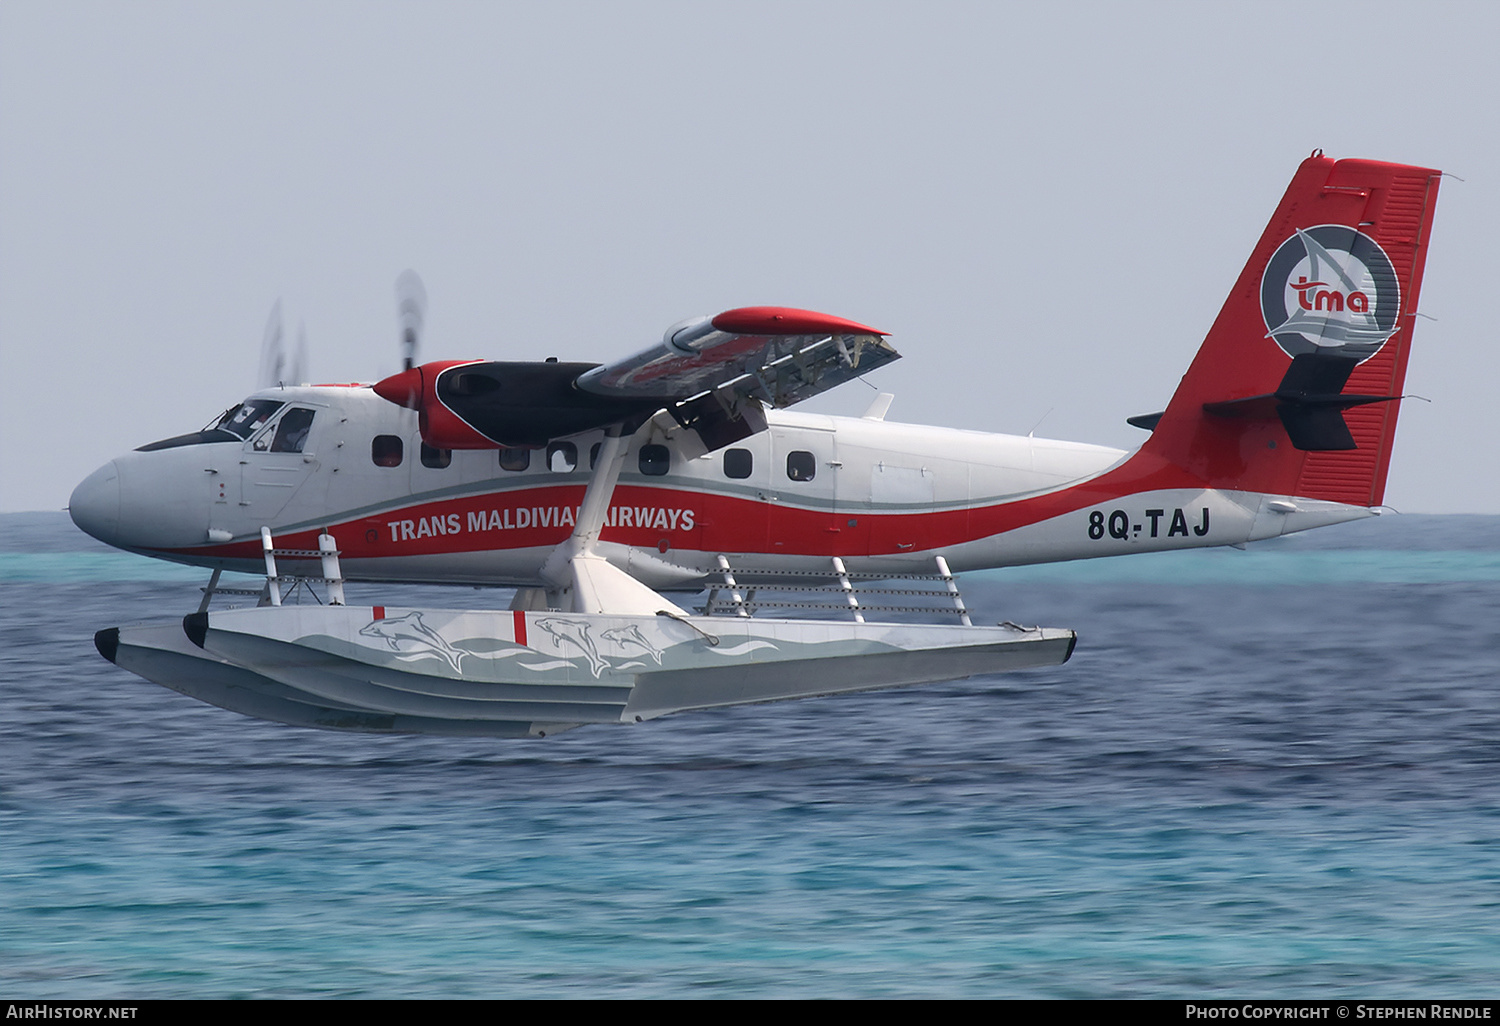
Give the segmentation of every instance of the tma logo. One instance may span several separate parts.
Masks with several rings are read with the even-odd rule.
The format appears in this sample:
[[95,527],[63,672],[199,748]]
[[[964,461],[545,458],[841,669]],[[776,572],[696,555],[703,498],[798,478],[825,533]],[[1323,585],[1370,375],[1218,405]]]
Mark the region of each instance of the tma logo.
[[[1305,275],[1299,275],[1297,283],[1289,283],[1289,287],[1297,292],[1299,305],[1304,311],[1326,310],[1330,312],[1343,311],[1347,308],[1350,312],[1367,313],[1369,309],[1369,298],[1364,292],[1356,290],[1348,293],[1346,301],[1344,292],[1326,287],[1329,283],[1321,281],[1308,281]],[[1308,295],[1316,290],[1311,302]]]
[[1374,355],[1397,330],[1401,290],[1390,259],[1373,239],[1354,228],[1342,225],[1323,225],[1298,231],[1279,246],[1266,266],[1261,287],[1261,306],[1268,333],[1289,356],[1318,352],[1334,352],[1363,361]]

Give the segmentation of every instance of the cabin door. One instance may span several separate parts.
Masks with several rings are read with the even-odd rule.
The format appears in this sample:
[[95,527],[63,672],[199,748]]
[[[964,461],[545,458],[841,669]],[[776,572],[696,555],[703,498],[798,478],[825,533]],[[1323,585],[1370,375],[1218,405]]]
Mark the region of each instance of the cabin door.
[[252,437],[243,448],[240,463],[242,486],[241,506],[257,525],[268,525],[318,469],[314,427],[318,412],[309,407],[292,405],[270,424]]
[[769,432],[771,444],[768,497],[770,501],[768,551],[774,555],[826,557],[842,553],[843,525],[838,509],[842,466],[838,458],[836,436],[832,429],[772,427]]

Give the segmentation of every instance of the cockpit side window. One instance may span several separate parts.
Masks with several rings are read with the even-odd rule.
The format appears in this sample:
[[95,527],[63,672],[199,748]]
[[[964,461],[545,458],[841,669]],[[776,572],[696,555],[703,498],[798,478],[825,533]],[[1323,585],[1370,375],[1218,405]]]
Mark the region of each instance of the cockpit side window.
[[268,399],[249,399],[239,406],[226,411],[211,429],[228,431],[243,439],[247,439],[268,422],[273,415],[285,404],[281,401]]
[[316,411],[306,408],[294,407],[284,414],[277,425],[274,438],[269,451],[281,453],[299,453],[303,452]]

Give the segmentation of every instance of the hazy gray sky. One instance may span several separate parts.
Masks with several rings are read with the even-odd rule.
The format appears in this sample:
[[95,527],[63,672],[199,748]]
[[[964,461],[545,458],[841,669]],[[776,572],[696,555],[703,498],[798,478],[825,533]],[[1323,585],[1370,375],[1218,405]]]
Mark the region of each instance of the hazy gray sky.
[[[0,22],[0,510],[61,509],[76,481],[122,450],[198,427],[253,388],[265,319],[280,297],[291,336],[306,322],[313,380],[372,380],[396,368],[394,278],[407,266],[422,273],[430,297],[426,357],[610,359],[655,341],[671,321],[736,306],[773,303],[825,310],[888,330],[906,358],[872,379],[897,397],[889,419],[1040,435],[1132,447],[1144,438],[1124,418],[1163,408],[1298,163],[1310,150],[1429,165],[1463,177],[1443,181],[1422,303],[1407,388],[1433,402],[1405,402],[1386,501],[1404,511],[1500,512],[1500,448],[1492,412],[1500,365],[1491,325],[1500,214],[1499,5],[1354,3],[720,3],[0,2]],[[827,412],[860,412],[875,393],[858,383],[817,402]]]

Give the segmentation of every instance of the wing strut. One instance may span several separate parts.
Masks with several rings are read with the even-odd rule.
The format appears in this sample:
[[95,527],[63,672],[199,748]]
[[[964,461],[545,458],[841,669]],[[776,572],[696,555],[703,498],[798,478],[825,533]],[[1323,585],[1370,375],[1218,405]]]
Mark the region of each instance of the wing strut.
[[622,422],[608,426],[585,492],[573,534],[550,553],[541,570],[541,576],[548,584],[548,605],[575,613],[655,615],[663,611],[675,616],[687,616],[686,612],[608,561],[595,550],[628,449]]

